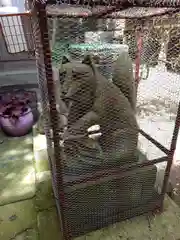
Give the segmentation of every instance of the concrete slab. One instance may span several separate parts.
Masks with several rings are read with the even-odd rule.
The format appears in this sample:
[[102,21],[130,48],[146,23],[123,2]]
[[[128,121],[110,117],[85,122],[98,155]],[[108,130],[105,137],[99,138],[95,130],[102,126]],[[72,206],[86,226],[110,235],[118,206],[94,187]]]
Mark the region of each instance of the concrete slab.
[[60,227],[57,216],[56,208],[52,208],[52,209],[40,212],[38,215],[38,220],[39,236],[39,240],[51,240],[49,239],[57,240],[61,240],[62,238],[61,239]]
[[[180,220],[180,208],[168,197],[166,197],[165,202],[165,206],[164,211],[161,215],[151,216],[141,216],[137,217],[115,224],[103,229],[89,233],[89,234],[75,238],[75,240],[120,240],[118,239],[127,240],[168,240],[173,239],[180,240],[180,232],[179,228]],[[40,232],[40,240],[52,239],[55,240],[60,240],[59,223],[56,211],[54,207],[53,209],[44,211],[38,214],[38,224]]]
[[35,162],[36,171],[39,172],[47,171],[51,168],[49,168],[49,164],[47,152],[47,147],[46,140],[45,136],[37,133],[36,128],[35,126],[33,129],[33,147]]
[[35,202],[37,210],[44,210],[52,207],[55,206],[55,201],[53,192],[51,179],[51,175],[50,171],[45,171],[47,172],[41,172],[36,174],[36,193]]
[[33,164],[33,162],[27,161],[29,162],[24,162],[19,160],[17,161],[11,161],[7,162],[3,161],[0,162],[1,171],[0,176],[0,205],[2,205],[22,200],[26,199],[31,198],[35,195],[35,170]]
[[17,61],[1,62],[0,65],[0,86],[6,86],[20,84],[37,84],[37,73],[36,64],[35,60],[26,60],[24,61]]
[[28,154],[32,153],[33,145],[32,133],[22,137],[7,137],[1,130],[0,132],[0,137],[1,143],[0,145],[1,161],[11,161],[20,160],[27,161],[32,160],[32,155],[31,158]]
[[38,234],[36,230],[34,229],[27,229],[29,230],[22,232],[24,233],[19,234],[14,238],[11,240],[38,240]]
[[0,78],[0,85],[2,86],[6,86],[20,84],[24,84],[22,85],[29,84],[37,84],[37,73],[33,71],[32,72],[28,71],[23,71],[23,73],[17,72],[18,73],[14,72],[15,73],[11,75],[7,75],[3,76],[1,73]]
[[1,132],[1,136],[4,142],[0,146],[1,159],[0,160],[0,170],[1,168],[0,176],[0,205],[2,205],[26,199],[31,198],[35,195],[35,174],[33,152],[32,137],[32,133],[26,136],[21,138],[11,138],[5,137]]
[[9,75],[16,75],[17,72],[21,73],[19,72],[27,71],[36,73],[37,71],[36,67],[36,63],[35,59],[29,60],[31,59],[25,59],[27,60],[11,61],[5,62],[1,62],[0,69],[1,71],[0,76]]
[[40,150],[35,150],[34,156],[35,158],[35,164],[36,170],[37,172],[41,172],[48,171],[50,169],[49,166],[48,158],[47,154],[47,150],[46,149],[42,149]]
[[36,226],[36,214],[33,200],[26,200],[20,202],[9,204],[4,206],[0,206],[0,239],[4,240],[8,240],[14,237],[19,233],[21,233],[27,229],[30,229]]

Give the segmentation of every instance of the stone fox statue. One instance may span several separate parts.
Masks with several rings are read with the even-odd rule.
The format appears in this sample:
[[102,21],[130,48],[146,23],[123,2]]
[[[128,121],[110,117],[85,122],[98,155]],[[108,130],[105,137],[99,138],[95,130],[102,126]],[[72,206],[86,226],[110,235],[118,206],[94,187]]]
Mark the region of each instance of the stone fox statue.
[[132,61],[129,56],[128,53],[124,52],[120,54],[117,59],[113,65],[113,75],[112,80],[115,85],[119,87],[119,88],[122,92],[128,99],[130,103],[133,110],[135,110],[136,104],[136,86],[133,74],[133,70]]
[[101,136],[98,141],[102,149],[104,158],[103,163],[109,165],[109,163],[113,164],[118,163],[127,163],[127,160],[131,162],[137,160],[136,155],[138,136],[138,127],[135,115],[130,103],[121,90],[113,83],[109,81],[101,75],[93,64],[90,56],[86,56],[82,63],[77,63],[69,60],[60,67],[60,74],[65,75],[61,81],[62,89],[66,103],[69,107],[68,128],[64,138],[66,142],[69,136],[87,133],[87,129],[95,124],[99,124],[101,131]]

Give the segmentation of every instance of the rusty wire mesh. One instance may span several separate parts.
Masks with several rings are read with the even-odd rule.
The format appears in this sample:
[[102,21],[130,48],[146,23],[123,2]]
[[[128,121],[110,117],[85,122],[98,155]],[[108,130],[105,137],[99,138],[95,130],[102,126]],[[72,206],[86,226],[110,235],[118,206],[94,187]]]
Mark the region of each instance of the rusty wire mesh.
[[[179,126],[178,104],[179,100],[179,51],[180,47],[179,36],[179,13],[167,13],[162,16],[155,16],[167,12],[167,9],[139,9],[140,12],[135,9],[112,13],[106,17],[98,17],[96,6],[94,18],[86,16],[91,15],[90,8],[75,7],[56,5],[48,5],[45,9],[43,4],[37,4],[33,10],[33,19],[37,64],[45,130],[47,138],[52,167],[53,182],[57,204],[61,219],[64,236],[65,240],[102,227],[114,222],[162,207],[162,203],[166,189]],[[90,134],[88,128],[98,124],[100,131],[94,128]],[[139,127],[146,140],[142,136],[138,135]],[[143,132],[150,133],[155,140]],[[165,179],[163,174],[166,170]]]

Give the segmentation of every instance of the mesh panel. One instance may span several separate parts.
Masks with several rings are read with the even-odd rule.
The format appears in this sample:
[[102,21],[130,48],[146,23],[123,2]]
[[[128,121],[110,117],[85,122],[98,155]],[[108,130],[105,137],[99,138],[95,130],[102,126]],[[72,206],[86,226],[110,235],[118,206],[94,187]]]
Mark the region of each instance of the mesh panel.
[[[49,157],[51,161],[50,162],[51,170],[54,166],[53,161],[53,154],[54,156],[52,137],[50,123],[49,105],[48,94],[47,85],[46,81],[43,80],[46,79],[46,75],[44,61],[43,48],[41,42],[41,36],[39,30],[39,22],[37,18],[37,17],[34,17],[32,22],[33,26],[33,31],[35,38],[35,45],[36,53],[35,51],[37,61],[36,62],[37,67],[38,71],[38,81],[40,92],[40,102],[41,100],[40,109],[40,115],[41,113],[40,120],[42,121],[41,125],[43,125],[44,132],[46,133],[47,141],[47,148]],[[36,12],[33,12],[35,16],[36,16]]]
[[[107,13],[107,17],[102,17],[105,7],[100,6],[95,8],[63,5],[49,1],[49,5],[37,4],[38,16],[34,14],[34,31],[36,38],[36,54],[44,122],[45,132],[49,145],[51,160],[53,177],[58,209],[60,210],[64,237],[68,239],[105,226],[112,223],[162,207],[162,202],[166,189],[179,125],[177,116],[179,95],[178,89],[179,73],[179,37],[178,33],[179,21],[178,13],[167,14],[168,9],[143,9],[139,12],[134,8],[121,12]],[[162,165],[163,171],[156,165],[169,159],[169,162]],[[166,128],[170,128],[170,132],[162,133]],[[142,136],[147,139],[142,141]],[[166,14],[159,17],[158,14]],[[166,172],[165,177],[162,173]],[[151,133],[152,137],[147,134]]]

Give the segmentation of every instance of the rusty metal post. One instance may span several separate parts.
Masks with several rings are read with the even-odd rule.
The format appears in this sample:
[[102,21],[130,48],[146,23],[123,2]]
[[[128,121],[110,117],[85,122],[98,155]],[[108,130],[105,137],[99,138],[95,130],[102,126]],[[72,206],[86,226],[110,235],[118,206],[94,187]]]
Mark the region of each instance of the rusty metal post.
[[64,185],[63,176],[62,161],[60,144],[60,140],[58,124],[59,119],[58,114],[56,107],[56,103],[54,87],[53,74],[52,68],[51,53],[49,40],[48,33],[48,28],[46,12],[46,2],[43,0],[37,0],[33,6],[37,14],[38,18],[38,23],[40,32],[42,49],[43,51],[43,56],[36,56],[38,57],[42,57],[44,62],[45,74],[46,79],[43,80],[46,81],[47,87],[49,104],[50,122],[51,123],[54,152],[54,161],[53,165],[55,172],[54,171],[55,177],[54,175],[55,185],[55,196],[58,202],[57,207],[58,205],[58,210],[60,218],[61,228],[62,234],[64,240],[69,240],[70,238],[67,227],[66,221],[64,215],[65,206]]
[[175,122],[174,131],[173,129],[173,134],[171,142],[170,151],[168,156],[168,160],[165,172],[163,184],[161,195],[162,196],[162,200],[163,202],[164,198],[166,191],[168,183],[168,180],[170,175],[171,167],[173,162],[173,158],[176,147],[176,144],[178,136],[180,124],[180,103],[179,101],[178,111],[177,109],[177,114]]

